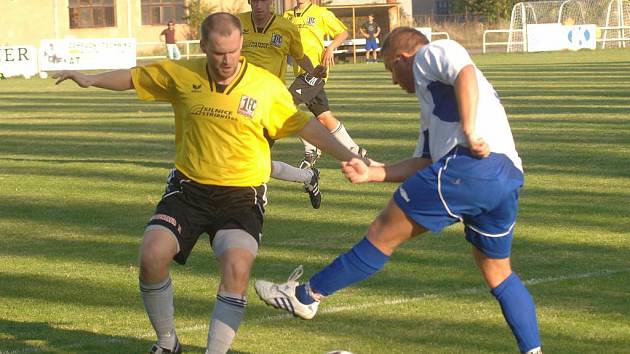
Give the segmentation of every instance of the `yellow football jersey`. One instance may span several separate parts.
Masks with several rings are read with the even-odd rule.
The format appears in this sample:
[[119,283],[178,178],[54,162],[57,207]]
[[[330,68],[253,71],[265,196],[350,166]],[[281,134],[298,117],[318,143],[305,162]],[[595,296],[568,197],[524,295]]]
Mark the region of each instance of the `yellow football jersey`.
[[[300,12],[297,8],[285,12],[284,17],[294,24],[299,30],[305,55],[306,54],[315,66],[321,64],[323,54],[325,49],[324,44],[324,40],[326,35],[334,37],[348,29],[332,12],[327,9],[310,3],[307,8]],[[303,72],[299,66],[293,65],[295,75],[297,75]]]
[[198,183],[223,186],[257,186],[268,182],[271,170],[270,147],[265,135],[273,139],[278,139],[301,130],[308,120],[308,116],[295,107],[290,93],[279,79],[266,70],[249,63],[241,56],[241,67],[235,79],[221,92],[207,70],[207,58],[185,61],[161,61],[142,67],[131,68],[133,84],[140,99],[167,101],[171,103],[175,117],[176,168]]
[[256,28],[252,16],[252,12],[240,13],[239,18],[243,26],[243,42],[242,55],[247,58],[248,62],[266,69],[284,81],[286,71],[288,54],[294,58],[299,59],[303,58],[304,52],[297,27],[286,19],[278,15],[272,15],[265,27],[260,29]]

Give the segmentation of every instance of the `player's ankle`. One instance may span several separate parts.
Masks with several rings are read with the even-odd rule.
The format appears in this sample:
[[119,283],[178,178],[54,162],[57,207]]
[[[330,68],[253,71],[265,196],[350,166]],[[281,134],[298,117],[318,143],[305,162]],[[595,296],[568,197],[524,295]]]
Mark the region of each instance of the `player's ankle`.
[[302,303],[306,305],[313,304],[311,303],[320,301],[323,296],[314,291],[310,286],[309,282],[297,286],[295,290],[295,294],[298,300]]

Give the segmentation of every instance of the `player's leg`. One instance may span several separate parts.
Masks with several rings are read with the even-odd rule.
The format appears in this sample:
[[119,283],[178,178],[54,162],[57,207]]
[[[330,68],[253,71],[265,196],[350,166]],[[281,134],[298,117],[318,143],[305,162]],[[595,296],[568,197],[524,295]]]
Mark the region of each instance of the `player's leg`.
[[319,188],[319,170],[313,167],[301,168],[297,168],[283,162],[277,161],[272,161],[272,169],[271,178],[292,182],[299,182],[303,183],[305,193],[308,193],[311,204],[313,208],[318,209],[321,204],[321,192]]
[[[475,260],[494,296],[500,304],[503,314],[517,341],[520,351],[524,353],[539,353],[541,344],[536,317],[535,305],[532,297],[520,279],[512,270],[510,263],[511,244],[518,211],[518,191],[523,182],[523,175],[505,155],[492,153],[489,157],[479,160],[470,158],[466,169],[478,176],[489,173],[479,180],[475,189],[482,192],[470,194],[473,198],[481,202],[479,211],[464,217],[466,239],[473,245],[473,255]],[[456,160],[454,166],[460,163]],[[494,174],[496,178],[489,178]],[[451,193],[447,189],[446,194]]]
[[[409,218],[392,198],[386,207],[371,224],[365,237],[347,252],[341,255],[330,264],[310,278],[308,285],[300,285],[296,291],[298,299],[302,302],[307,304],[317,300],[323,295],[328,296],[339,290],[366,279],[382,269],[397,247],[414,236],[424,233],[426,229]],[[315,295],[314,299],[311,295]]]
[[305,319],[313,318],[317,310],[319,295],[329,295],[340,289],[368,278],[382,268],[396,248],[405,241],[428,230],[435,232],[459,220],[446,213],[438,192],[439,186],[438,179],[440,168],[446,165],[448,160],[444,159],[418,172],[408,178],[396,191],[392,199],[383,211],[371,224],[365,237],[348,252],[344,253],[310,279],[307,284],[297,285],[297,275],[291,277],[287,283],[275,284],[262,280],[256,282],[255,287],[259,297],[269,305],[290,311],[295,315]]
[[214,253],[219,262],[221,273],[221,281],[214,310],[210,321],[206,353],[226,353],[230,347],[234,337],[243,318],[247,300],[245,296],[251,268],[257,253],[262,229],[266,199],[266,184],[256,187],[212,187],[213,204],[222,206],[221,211],[213,215],[213,221],[205,231],[211,236],[211,242]]
[[523,283],[517,275],[512,271],[509,258],[499,259],[494,259],[485,255],[477,248],[473,246],[473,253],[475,261],[482,273],[486,282],[491,289],[491,292],[498,301],[501,307],[505,319],[516,338],[519,348],[522,353],[541,353],[541,342],[539,334],[536,313],[535,304],[532,297]]
[[312,319],[316,313],[320,297],[330,295],[339,290],[366,279],[382,269],[395,249],[401,244],[415,235],[422,233],[426,230],[406,216],[404,212],[392,200],[370,226],[367,235],[347,252],[341,255],[315,275],[306,284],[298,285],[297,281],[302,273],[301,265],[293,272],[285,284],[276,284],[259,279],[255,284],[256,291],[260,298],[268,304],[277,308],[286,310],[296,316],[305,319]]
[[298,182],[306,184],[310,182],[310,181],[314,175],[314,171],[309,168],[303,169],[292,166],[284,162],[273,160],[272,163],[272,169],[271,176],[272,178],[286,181],[291,182]]
[[465,231],[467,240],[473,244],[473,256],[478,267],[482,273],[486,284],[490,287],[492,295],[496,298],[500,305],[505,319],[512,331],[517,341],[521,353],[539,353],[541,345],[537,322],[535,304],[532,297],[523,283],[511,267],[509,255],[513,236],[512,231],[516,216],[517,191],[494,209],[466,221],[474,224],[474,229],[467,225]]
[[213,251],[219,262],[221,273],[221,282],[210,322],[206,354],[225,354],[229,349],[243,318],[247,302],[246,295],[250,272],[258,250],[257,241],[246,231],[239,229],[218,230],[212,242]]
[[189,195],[193,191],[183,189],[183,183],[190,182],[187,177],[173,169],[168,177],[166,190],[147,226],[140,249],[140,284],[141,296],[150,321],[156,332],[158,340],[150,352],[156,354],[181,352],[174,324],[173,288],[169,272],[169,265],[172,260],[184,265],[202,230],[197,224],[200,219],[197,212],[198,208],[191,208],[188,202],[183,200],[192,200]]
[[174,320],[173,289],[169,271],[169,265],[175,255],[179,250],[179,244],[174,234],[164,226],[158,225],[149,225],[146,229],[140,249],[140,269],[139,284],[142,299],[148,316],[157,336],[157,344],[150,350],[154,353],[162,353],[177,352],[179,346],[175,330]]

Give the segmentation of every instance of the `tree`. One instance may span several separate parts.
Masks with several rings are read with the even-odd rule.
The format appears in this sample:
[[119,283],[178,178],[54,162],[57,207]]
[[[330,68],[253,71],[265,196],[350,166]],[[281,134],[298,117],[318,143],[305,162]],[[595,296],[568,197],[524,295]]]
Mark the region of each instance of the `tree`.
[[188,14],[185,18],[189,26],[188,33],[188,38],[192,40],[200,39],[199,31],[201,24],[206,17],[212,13],[218,11],[218,5],[205,5],[205,1],[201,0],[189,0],[186,9]]
[[235,14],[249,10],[250,8],[247,0],[232,0],[228,1],[222,0],[187,0],[188,5],[186,7],[188,14],[185,18],[189,26],[189,30],[188,35],[189,39],[200,39],[199,33],[200,25],[207,16],[215,12],[227,12]]
[[503,19],[509,19],[513,6],[520,0],[456,0],[456,7],[459,12],[471,12],[484,17],[489,22],[497,22]]

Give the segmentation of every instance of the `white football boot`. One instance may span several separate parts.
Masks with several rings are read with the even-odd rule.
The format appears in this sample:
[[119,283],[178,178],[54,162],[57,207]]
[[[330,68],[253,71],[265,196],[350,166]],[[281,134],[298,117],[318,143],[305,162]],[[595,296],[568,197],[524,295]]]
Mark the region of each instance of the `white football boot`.
[[278,284],[263,280],[259,280],[255,282],[255,290],[258,295],[266,304],[279,309],[283,309],[295,316],[307,320],[312,319],[316,314],[320,301],[315,301],[308,305],[301,303],[295,295],[295,289],[299,284],[297,281],[303,273],[303,268],[300,264],[290,275],[286,283]]

